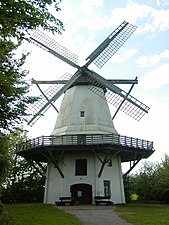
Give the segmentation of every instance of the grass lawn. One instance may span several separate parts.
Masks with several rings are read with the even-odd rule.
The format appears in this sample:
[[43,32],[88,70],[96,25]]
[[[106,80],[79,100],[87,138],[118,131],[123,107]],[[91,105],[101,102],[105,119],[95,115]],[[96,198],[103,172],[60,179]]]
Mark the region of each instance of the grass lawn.
[[39,203],[35,203],[31,204],[9,204],[5,205],[6,210],[13,218],[16,225],[79,225],[81,224],[75,217],[68,214],[64,212],[59,210],[53,206],[51,205],[47,205]]
[[128,222],[129,222],[135,225],[169,225],[169,205],[165,204],[144,204],[130,203],[132,204],[127,204],[123,206],[117,206],[116,209],[117,213],[118,211],[119,216]]

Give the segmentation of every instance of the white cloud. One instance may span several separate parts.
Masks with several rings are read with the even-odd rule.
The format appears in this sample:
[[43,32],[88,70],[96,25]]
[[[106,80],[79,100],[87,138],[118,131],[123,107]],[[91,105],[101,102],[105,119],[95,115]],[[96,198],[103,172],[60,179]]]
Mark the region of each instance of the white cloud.
[[154,10],[152,13],[152,17],[153,21],[152,23],[154,27],[158,28],[158,30],[159,32],[164,31],[168,29],[169,29],[169,10]]
[[93,13],[95,13],[95,10],[101,7],[102,7],[103,3],[103,0],[91,0],[93,1],[89,0],[82,0],[80,5],[80,9],[87,14],[87,15],[92,17]]
[[150,56],[145,56],[138,58],[139,59],[135,62],[141,67],[149,67],[154,65],[165,59],[169,59],[169,50],[167,49],[168,50],[164,50],[161,54],[157,54]]
[[130,3],[125,6],[126,7],[117,8],[113,9],[111,13],[111,19],[112,23],[116,23],[118,24],[121,20],[125,20],[135,24],[138,19],[140,20],[148,16],[151,10],[151,8],[152,7],[145,5],[138,4]]
[[[145,25],[139,27],[137,30],[138,33],[150,32],[152,33],[165,31],[169,29],[169,10],[157,10],[152,8],[152,10],[150,12],[149,19],[148,17],[148,22],[145,23]],[[152,37],[151,35],[150,38]]]
[[165,0],[157,0],[156,3],[157,5],[162,6],[169,6],[169,2]]
[[156,32],[160,32],[165,31],[169,29],[169,9],[168,11],[162,10],[160,11],[154,10],[151,15],[150,18],[151,21],[150,21],[144,25],[139,27],[137,30],[138,33],[143,33],[148,32],[152,35],[149,36],[149,40],[150,39],[154,36]]
[[85,18],[84,18],[85,16],[79,19],[77,22],[78,27],[82,27],[86,29],[90,29],[89,30],[94,32],[104,30],[102,29],[109,28],[109,25],[110,27],[108,20],[109,22],[109,18],[101,13],[100,11],[95,11],[97,12],[93,13],[91,17],[90,16]]
[[121,63],[127,60],[138,52],[138,50],[134,48],[129,50],[124,50],[122,51],[121,49],[120,53],[117,54],[112,57],[112,59],[110,59],[109,64],[116,63]]
[[[154,8],[148,5],[144,4],[133,3],[131,0],[125,7],[117,8],[113,9],[111,13],[111,17],[112,25],[116,25],[120,23],[123,19],[129,22],[139,26],[137,30],[135,30],[139,33],[150,32],[157,32],[164,31],[168,29],[169,29],[169,10],[162,10]],[[140,22],[145,24],[141,26]]]
[[169,68],[169,64],[163,64],[161,65],[155,69],[151,71],[145,76],[142,79],[141,78],[139,83],[146,88],[158,88],[166,84],[169,84],[169,78],[168,74]]
[[91,31],[98,31],[103,30],[103,29],[108,27],[109,26],[108,24],[109,18],[105,15],[103,14],[102,9],[101,11],[104,1],[102,0],[82,0],[80,4],[80,15],[76,21],[78,27],[84,27],[90,30]]

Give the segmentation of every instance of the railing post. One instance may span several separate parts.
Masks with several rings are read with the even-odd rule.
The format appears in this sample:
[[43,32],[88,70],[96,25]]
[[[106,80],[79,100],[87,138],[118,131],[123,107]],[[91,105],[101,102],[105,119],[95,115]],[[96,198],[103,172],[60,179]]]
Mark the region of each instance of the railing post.
[[53,140],[54,142],[53,137],[53,136],[52,134],[49,138],[50,145],[54,146],[53,145]]
[[118,141],[118,144],[120,144],[120,137],[119,133],[117,137]]
[[44,144],[44,136],[42,136],[42,147]]
[[136,148],[138,148],[138,138],[136,138]]

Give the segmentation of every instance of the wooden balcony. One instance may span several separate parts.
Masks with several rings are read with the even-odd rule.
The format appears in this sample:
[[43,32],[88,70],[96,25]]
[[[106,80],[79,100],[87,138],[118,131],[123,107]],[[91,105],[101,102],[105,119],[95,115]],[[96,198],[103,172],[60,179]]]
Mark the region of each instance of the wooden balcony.
[[17,153],[31,149],[36,147],[51,146],[75,146],[80,145],[84,146],[95,145],[117,145],[132,148],[148,150],[153,150],[153,142],[141,139],[125,136],[114,134],[81,134],[77,135],[73,135],[55,136],[43,136],[32,139],[17,145],[16,149],[16,153]]
[[81,134],[77,135],[73,135],[53,136],[43,136],[29,140],[17,145],[16,149],[16,153],[21,156],[25,157],[29,161],[38,163],[52,161],[62,177],[65,177],[59,166],[59,161],[63,158],[64,154],[94,154],[100,160],[100,155],[104,158],[98,177],[101,177],[102,170],[106,162],[113,157],[120,157],[121,162],[130,162],[130,168],[126,174],[128,174],[142,158],[148,158],[154,151],[153,142],[136,138],[114,134]]

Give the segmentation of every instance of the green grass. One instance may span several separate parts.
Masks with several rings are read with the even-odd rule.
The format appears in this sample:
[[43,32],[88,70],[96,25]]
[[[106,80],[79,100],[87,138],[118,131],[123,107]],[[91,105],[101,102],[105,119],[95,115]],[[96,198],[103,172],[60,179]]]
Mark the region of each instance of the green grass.
[[117,213],[118,211],[119,216],[128,222],[129,222],[135,225],[169,225],[169,205],[165,204],[146,204],[130,203],[132,204],[127,204],[123,206],[117,206],[116,209]]
[[35,203],[31,204],[9,204],[5,205],[6,210],[13,218],[16,225],[79,225],[81,224],[75,217],[68,214],[62,211],[51,205],[47,205],[38,203]]
[[[15,224],[13,225],[78,225],[82,224],[74,217],[58,209],[51,205],[47,205],[38,203],[34,203],[32,204],[13,204],[5,205],[6,211],[13,217]],[[147,204],[131,203],[133,204],[128,204],[121,206],[120,205],[115,207],[116,212],[126,221],[135,225],[169,225],[169,205],[165,204]],[[3,224],[8,224],[7,222]]]

